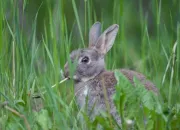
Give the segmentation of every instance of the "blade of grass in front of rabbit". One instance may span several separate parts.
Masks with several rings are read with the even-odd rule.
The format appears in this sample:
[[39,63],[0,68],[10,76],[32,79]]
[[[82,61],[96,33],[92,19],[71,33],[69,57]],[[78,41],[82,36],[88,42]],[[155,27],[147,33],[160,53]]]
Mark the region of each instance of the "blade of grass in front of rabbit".
[[107,108],[108,116],[110,120],[110,124],[112,128],[112,121],[110,111],[110,106],[109,102],[106,88],[105,83],[105,79],[103,79],[103,85],[102,83],[103,88],[103,92],[105,99],[105,104]]
[[[59,84],[60,84],[68,80],[70,78],[64,78],[63,80],[59,81],[58,85]],[[57,84],[55,84],[50,87],[53,88],[57,86]],[[44,94],[47,92],[47,91],[46,90],[41,93]],[[31,97],[36,97],[38,95],[34,95]]]

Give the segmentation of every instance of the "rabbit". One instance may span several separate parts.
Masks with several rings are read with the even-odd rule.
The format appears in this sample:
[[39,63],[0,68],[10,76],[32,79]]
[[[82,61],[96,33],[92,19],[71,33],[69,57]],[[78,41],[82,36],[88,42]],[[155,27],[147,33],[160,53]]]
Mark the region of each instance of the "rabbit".
[[[101,34],[101,22],[97,22],[92,25],[92,26],[89,33],[89,47],[84,49],[79,49],[72,51],[70,55],[70,59],[71,63],[74,63],[77,59],[77,63],[74,74],[72,78],[74,81],[74,86],[75,94],[79,107],[82,108],[86,105],[87,105],[87,110],[89,115],[93,120],[96,115],[99,115],[102,111],[106,111],[107,110],[107,106],[106,101],[109,103],[110,113],[115,119],[119,125],[120,123],[121,125],[121,120],[119,115],[116,110],[112,97],[115,92],[115,87],[117,83],[114,72],[113,71],[109,71],[105,69],[105,62],[104,58],[107,52],[111,49],[115,39],[118,32],[119,26],[116,24],[114,24],[108,28]],[[120,69],[120,72],[125,75],[132,84],[134,84],[133,79],[133,77],[135,77],[141,81],[144,85],[146,89],[152,91],[157,94],[158,90],[154,84],[150,81],[146,79],[146,77],[142,74],[135,71],[130,70],[126,69]],[[67,62],[64,67],[64,76],[67,77],[71,78],[69,72],[69,67],[68,62]],[[106,97],[104,91],[104,87],[106,91]]]

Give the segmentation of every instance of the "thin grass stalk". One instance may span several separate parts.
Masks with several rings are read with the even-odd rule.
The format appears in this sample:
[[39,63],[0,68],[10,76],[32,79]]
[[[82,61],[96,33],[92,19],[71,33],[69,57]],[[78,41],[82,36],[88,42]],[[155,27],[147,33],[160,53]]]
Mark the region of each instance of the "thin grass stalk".
[[88,15],[88,28],[90,28],[92,24],[92,17],[91,19],[92,13],[92,7],[91,9],[92,6],[91,5],[92,1],[91,0],[87,0],[87,9],[88,13],[87,11]]
[[110,120],[110,124],[112,128],[112,120],[110,110],[109,97],[108,99],[107,90],[105,85],[105,81],[104,80],[105,80],[104,78],[102,84],[103,83],[102,87],[103,85],[103,91],[105,103],[108,115],[108,116]]
[[2,3],[3,5],[2,0],[0,2],[0,56],[1,58],[3,47],[3,41],[2,37],[3,39],[2,34],[3,30],[2,32],[3,29],[2,27],[3,17],[3,7]]
[[[156,51],[159,52],[160,48],[160,24],[161,20],[160,22],[161,18],[161,0],[159,1],[160,0],[155,0],[155,8],[156,12],[155,10],[156,15],[155,13],[156,17],[156,36],[157,34],[156,43]],[[156,74],[158,69],[159,66],[156,65],[159,64],[159,60],[157,60],[158,56],[153,56],[153,61],[155,62],[153,62]],[[153,51],[152,54],[154,53]]]
[[72,3],[74,12],[76,19],[79,31],[81,39],[82,42],[84,47],[85,47],[85,45],[83,35],[81,26],[79,17],[76,4],[75,0],[72,0]]
[[[54,22],[56,21],[56,17],[59,17],[57,16],[56,15],[56,11],[57,11],[55,7],[54,11],[53,13],[51,7],[47,6],[50,8],[48,8],[49,12],[49,22],[51,26],[50,25],[51,34],[52,32],[51,38],[51,42],[54,43],[50,45],[52,45],[52,54],[54,65],[54,71],[55,75],[54,76],[55,82],[58,82],[58,75],[59,71],[57,71],[58,69],[58,59],[59,61],[58,56],[58,48],[56,40],[57,33],[56,35],[57,31],[56,31],[57,29],[55,28],[59,26]],[[58,6],[60,5],[55,5]],[[53,16],[54,18],[51,17]]]
[[30,124],[29,123],[26,117],[25,116],[14,109],[10,107],[7,105],[5,106],[4,107],[4,108],[18,116],[24,120],[25,128],[26,126],[27,130],[31,130]]
[[155,67],[154,66],[155,72],[157,72],[158,67],[157,69],[156,57],[154,53],[154,48],[153,50],[152,44],[150,40],[150,39],[147,27],[146,26],[146,30],[145,28],[146,32],[147,41],[149,45],[149,51],[151,54],[152,60]]
[[169,88],[168,101],[168,107],[171,108],[172,96],[173,80],[174,82],[173,77],[174,79],[174,68],[176,57],[176,51],[178,42],[176,41],[174,44],[172,52],[172,66],[171,71],[170,84]]
[[12,45],[12,84],[13,96],[14,100],[16,96],[15,92],[16,88],[15,87],[15,43],[14,45],[15,38],[14,34],[8,22],[7,21],[6,19],[7,26],[11,35],[13,40]]
[[141,56],[143,60],[143,69],[142,67],[143,72],[145,72],[146,64],[146,57],[147,59],[146,52],[146,39],[147,41],[146,36],[147,21],[144,17],[144,16],[142,4],[142,0],[140,0],[139,4],[140,16],[141,30]]
[[164,86],[165,81],[167,74],[169,68],[170,68],[172,58],[171,56],[168,60],[167,66],[166,67],[165,72],[163,76],[162,82],[162,86]]
[[125,31],[124,27],[125,29],[124,16],[124,0],[120,0],[119,5],[120,10],[119,8],[120,20],[120,28],[121,26],[120,31],[120,39],[122,46],[123,50],[122,48],[123,52],[122,52],[124,55],[124,59],[123,57],[124,63],[125,67],[126,66],[128,61],[126,60],[128,59],[127,56],[127,49],[128,51],[125,39]]
[[31,70],[30,68],[31,71],[30,72],[32,73],[34,69],[33,65],[35,56],[35,52],[36,40],[36,32],[37,20],[39,9],[40,9],[42,5],[42,3],[38,9],[37,14],[36,12],[35,19],[33,25],[33,30],[32,41],[31,45],[32,43],[31,47],[32,51],[31,49],[31,64],[30,62],[31,66]]
[[[116,5],[118,5],[117,0],[115,0],[113,3],[113,15],[114,13],[112,20],[113,23],[117,23],[118,25],[117,21],[118,17],[117,19],[117,13],[119,8],[117,7],[120,7]],[[117,51],[116,50],[117,48],[113,47],[110,52],[109,55],[109,57],[113,57],[110,55],[113,55],[115,59],[117,59],[117,55],[113,53]],[[112,58],[108,58],[109,62],[109,63],[113,63],[113,65],[112,69],[116,67],[115,66],[116,61],[112,60]],[[119,39],[118,40],[119,36],[119,35],[118,33],[116,40],[117,42]],[[119,44],[115,44],[116,46],[117,47],[118,45]]]
[[180,24],[178,21],[177,28],[177,56],[176,61],[177,65],[176,70],[176,81],[178,85],[179,79],[180,65]]
[[13,45],[12,50],[13,54],[12,52],[12,65],[13,63],[12,68],[12,72],[13,78],[12,83],[13,93],[14,95],[13,94],[15,100],[16,95],[16,88],[15,84],[16,80],[16,76],[15,63],[16,65],[15,58],[15,43],[13,40]]
[[[24,87],[23,88],[21,87],[25,85],[21,85],[22,82],[16,82],[19,81],[20,79],[20,74],[25,73],[23,72],[19,72],[21,68],[21,65],[23,61],[22,62],[22,58],[21,54],[23,53],[24,49],[23,49],[22,53],[20,49],[21,47],[22,46],[23,46],[22,42],[22,38],[23,24],[23,16],[24,18],[23,12],[24,12],[22,7],[21,9],[21,5],[23,2],[23,0],[18,1],[16,6],[19,8],[16,8],[15,21],[16,24],[14,25],[15,29],[14,27],[15,39],[14,43],[15,45],[15,60],[14,58],[15,62],[15,80],[17,81],[14,83],[15,87],[15,95],[16,99],[19,99],[19,97],[21,98],[19,94],[20,94],[20,92]],[[22,80],[26,79],[26,78],[25,76]]]
[[113,21],[114,23],[117,16],[116,14],[118,14],[116,12],[118,8],[116,7],[117,3],[117,0],[114,0],[113,7],[113,15],[114,13],[113,17]]
[[[84,13],[85,11],[84,15],[85,13],[84,20],[85,24],[83,25],[85,25],[85,29],[84,34],[85,38],[87,38],[87,0],[84,0],[84,4],[85,8]],[[86,39],[85,40],[86,42]]]
[[160,45],[160,24],[161,20],[160,22],[161,18],[161,0],[159,0],[159,4],[156,0],[157,6],[157,46],[158,44],[157,48],[158,46],[157,50],[159,51]]

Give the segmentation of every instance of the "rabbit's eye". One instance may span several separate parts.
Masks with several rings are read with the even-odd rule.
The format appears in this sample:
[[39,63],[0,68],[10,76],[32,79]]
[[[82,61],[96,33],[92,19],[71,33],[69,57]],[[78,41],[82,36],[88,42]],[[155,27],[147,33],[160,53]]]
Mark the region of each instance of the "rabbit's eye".
[[89,61],[89,57],[86,56],[82,58],[81,62],[84,63],[88,63]]

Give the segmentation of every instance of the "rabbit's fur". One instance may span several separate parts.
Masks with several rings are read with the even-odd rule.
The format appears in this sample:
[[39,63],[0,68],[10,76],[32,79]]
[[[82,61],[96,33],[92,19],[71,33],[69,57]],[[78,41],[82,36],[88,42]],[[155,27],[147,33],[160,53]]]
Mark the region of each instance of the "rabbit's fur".
[[[120,27],[116,24],[113,25],[108,28],[101,35],[101,25],[98,21],[91,27],[90,31],[89,36],[89,47],[85,49],[80,49],[73,51],[70,55],[70,59],[73,64],[76,60],[77,62],[76,68],[73,77],[72,77],[74,81],[75,85],[75,94],[79,105],[82,109],[85,105],[86,102],[87,104],[87,108],[91,118],[94,118],[96,114],[97,115],[102,111],[107,111],[107,107],[108,107],[106,102],[108,102],[110,112],[114,117],[120,125],[121,121],[117,112],[115,106],[113,102],[112,97],[115,92],[115,86],[117,82],[116,78],[115,77],[114,72],[105,70],[105,64],[104,57],[106,53],[110,50],[113,44],[119,28]],[[120,72],[124,74],[129,80],[133,85],[133,77],[135,77],[141,81],[148,90],[151,90],[157,93],[157,89],[153,83],[147,80],[145,76],[140,73],[133,71],[125,69],[120,69]],[[65,68],[65,77],[69,77],[69,67],[68,63],[66,63]],[[92,109],[92,114],[91,112]]]

